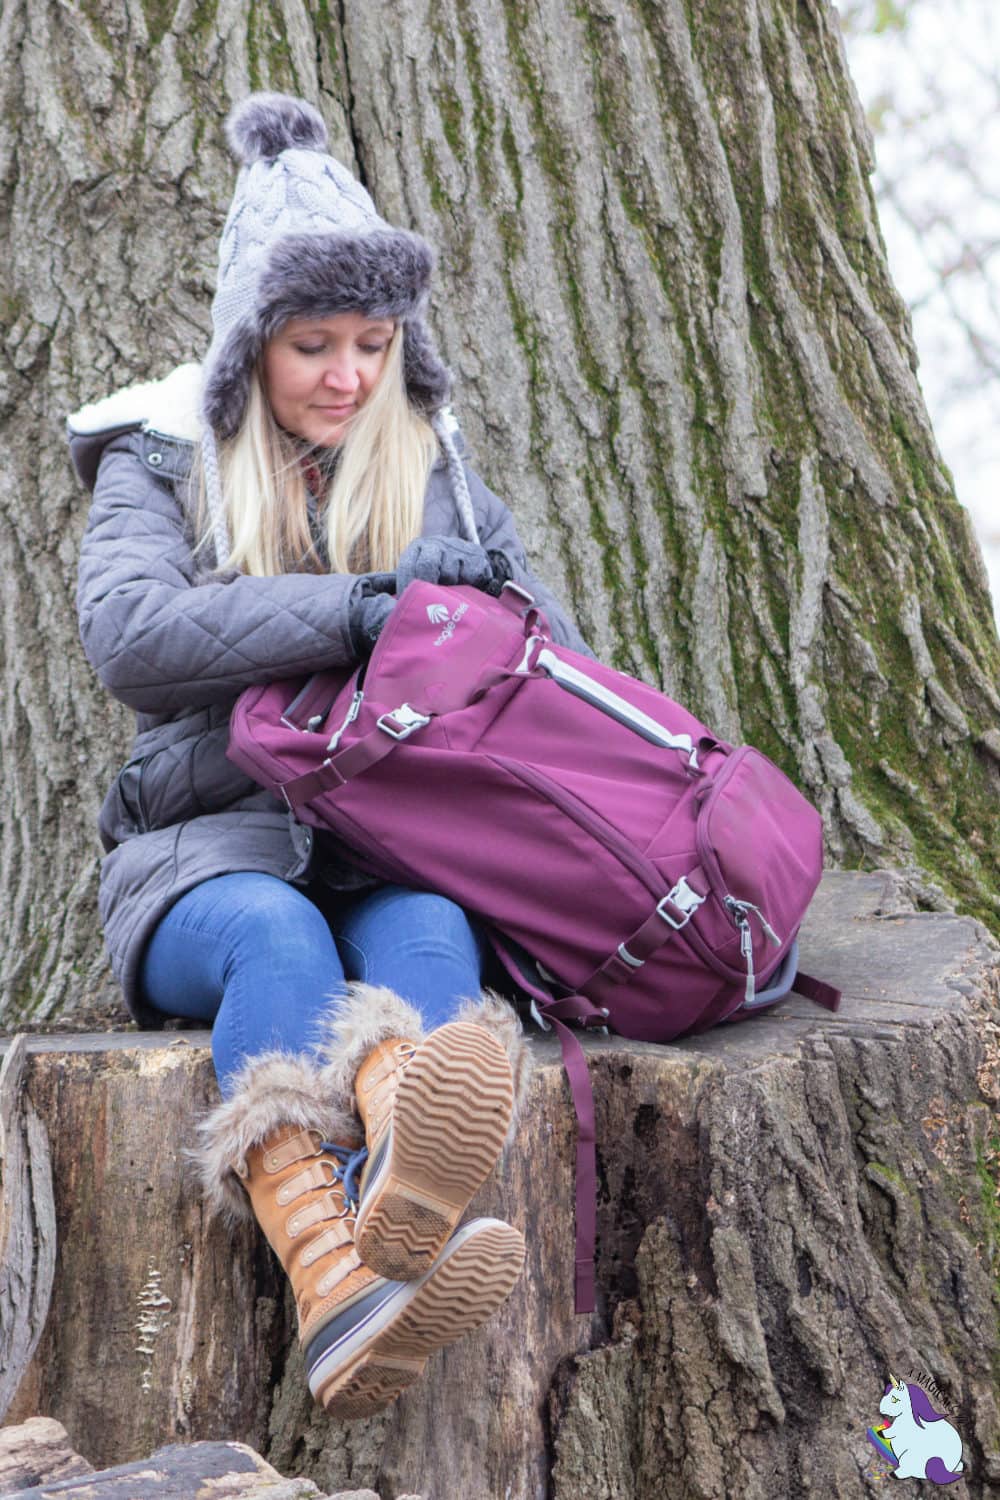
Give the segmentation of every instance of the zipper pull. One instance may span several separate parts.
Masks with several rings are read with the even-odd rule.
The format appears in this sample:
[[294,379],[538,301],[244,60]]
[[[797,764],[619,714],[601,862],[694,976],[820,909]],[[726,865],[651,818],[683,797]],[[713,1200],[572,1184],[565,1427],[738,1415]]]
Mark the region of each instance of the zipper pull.
[[747,976],[745,992],[745,1003],[751,1003],[755,996],[755,979],[753,963],[753,945],[749,922],[744,913],[739,917],[740,933],[740,950],[747,967]]
[[359,713],[364,694],[362,689],[357,689],[353,695],[348,711],[344,719],[329,741],[327,747],[328,754],[336,749],[343,734],[349,726],[357,717]]
[[733,916],[736,922],[740,924],[741,914],[746,921],[746,912],[754,913],[764,933],[774,946],[781,946],[781,940],[777,933],[768,922],[760,908],[752,903],[738,900],[728,895],[724,900],[724,904]]
[[749,909],[755,913],[764,932],[773,945],[781,947],[781,939],[768,922],[759,907],[750,904]]

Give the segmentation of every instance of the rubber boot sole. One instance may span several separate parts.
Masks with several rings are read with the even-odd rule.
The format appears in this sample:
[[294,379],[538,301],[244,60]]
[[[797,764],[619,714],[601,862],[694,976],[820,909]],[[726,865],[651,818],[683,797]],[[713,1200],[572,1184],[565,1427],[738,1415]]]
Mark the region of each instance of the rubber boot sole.
[[408,1281],[423,1275],[436,1261],[475,1193],[495,1165],[506,1137],[513,1107],[513,1085],[505,1048],[481,1025],[453,1021],[431,1033],[407,1065],[399,1083],[385,1145],[363,1188],[355,1232],[355,1248],[365,1265],[390,1280]]
[[485,1323],[509,1294],[523,1268],[526,1247],[520,1231],[497,1219],[473,1219],[454,1235],[433,1267],[419,1280],[386,1288],[386,1297],[333,1340],[310,1364],[309,1383],[312,1393],[331,1416],[345,1421],[371,1416],[392,1402],[421,1375],[429,1355]]

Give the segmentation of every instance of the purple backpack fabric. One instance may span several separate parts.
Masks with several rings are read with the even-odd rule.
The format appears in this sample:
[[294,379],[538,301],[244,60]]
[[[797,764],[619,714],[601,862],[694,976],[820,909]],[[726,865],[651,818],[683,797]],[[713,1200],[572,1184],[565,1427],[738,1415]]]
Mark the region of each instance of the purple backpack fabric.
[[539,1018],[558,1027],[579,1119],[577,1311],[593,1308],[593,1111],[582,1050],[565,1022],[607,1027],[626,1037],[660,1043],[760,1009],[796,988],[834,1009],[838,992],[796,972],[797,930],[822,873],[821,817],[776,766],[758,750],[722,743],[687,711],[651,687],[551,642],[545,618],[521,589],[507,583],[499,600],[472,588],[415,582],[406,587],[365,667],[248,689],[233,709],[229,756],[260,784],[280,794],[301,821],[335,832],[366,871],[394,882],[447,895],[490,925],[497,953],[534,1000]]

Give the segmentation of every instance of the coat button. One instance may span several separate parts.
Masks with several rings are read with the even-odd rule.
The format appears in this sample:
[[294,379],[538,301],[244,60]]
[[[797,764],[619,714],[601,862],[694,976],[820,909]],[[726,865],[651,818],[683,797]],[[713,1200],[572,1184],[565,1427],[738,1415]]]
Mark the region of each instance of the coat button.
[[157,467],[161,466],[163,462],[163,454],[159,452],[153,452],[148,455],[147,460],[150,466]]

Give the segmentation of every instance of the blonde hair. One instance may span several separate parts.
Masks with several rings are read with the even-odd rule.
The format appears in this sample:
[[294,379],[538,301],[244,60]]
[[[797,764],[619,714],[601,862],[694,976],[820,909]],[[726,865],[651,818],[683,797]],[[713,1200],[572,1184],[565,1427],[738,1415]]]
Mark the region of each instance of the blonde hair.
[[[321,502],[330,572],[392,571],[405,547],[420,533],[429,471],[437,453],[437,441],[429,422],[411,409],[404,389],[402,364],[403,326],[397,321],[378,381],[350,424],[340,448],[335,473]],[[304,449],[275,420],[257,367],[252,373],[244,418],[236,435],[220,447],[219,462],[224,512],[232,541],[229,556],[218,564],[254,576],[273,576],[291,571],[325,571],[310,532],[303,456],[324,454],[324,448]],[[200,449],[196,448],[192,479],[198,506],[199,549],[211,550],[212,535]]]

